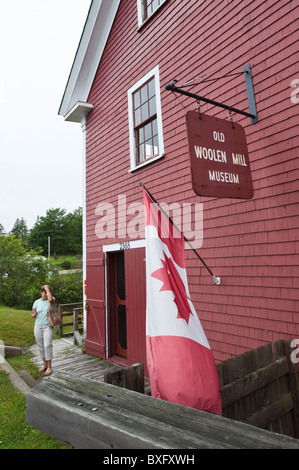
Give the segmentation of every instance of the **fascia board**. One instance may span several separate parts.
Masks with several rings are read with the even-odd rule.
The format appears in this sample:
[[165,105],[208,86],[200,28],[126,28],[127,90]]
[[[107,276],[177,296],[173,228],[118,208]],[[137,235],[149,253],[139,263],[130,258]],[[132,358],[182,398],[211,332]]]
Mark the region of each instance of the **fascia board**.
[[58,114],[65,117],[74,106],[79,102],[86,102],[96,73],[107,41],[121,0],[93,0],[88,15],[81,38],[60,106]]

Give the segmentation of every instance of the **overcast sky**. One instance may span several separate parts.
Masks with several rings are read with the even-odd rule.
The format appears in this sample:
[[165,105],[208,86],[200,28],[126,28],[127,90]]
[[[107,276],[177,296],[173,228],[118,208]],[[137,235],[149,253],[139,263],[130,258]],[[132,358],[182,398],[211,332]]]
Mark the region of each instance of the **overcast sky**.
[[0,222],[7,233],[11,230],[17,218],[26,220],[29,229],[33,226],[38,216],[44,216],[49,208],[60,208],[70,212],[82,205],[82,134],[80,124],[64,122],[58,111],[87,15],[91,0],[0,0]]

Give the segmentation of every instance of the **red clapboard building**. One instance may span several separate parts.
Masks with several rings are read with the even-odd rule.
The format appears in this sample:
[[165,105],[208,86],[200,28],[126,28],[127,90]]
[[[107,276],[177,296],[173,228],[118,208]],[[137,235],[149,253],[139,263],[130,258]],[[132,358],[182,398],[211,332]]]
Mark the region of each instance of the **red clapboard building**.
[[[185,250],[188,279],[191,296],[217,361],[221,361],[250,349],[281,338],[299,338],[298,287],[299,215],[299,157],[298,153],[299,97],[298,46],[299,4],[288,0],[266,2],[261,0],[225,2],[221,0],[93,0],[91,5],[59,111],[66,121],[81,123],[84,142],[84,274],[86,281],[86,344],[88,352],[127,364],[145,361],[145,304],[146,300],[144,223],[142,209],[142,182],[159,203],[166,203],[170,212],[212,272],[222,282],[218,285],[192,249]],[[196,194],[193,188],[186,121],[186,114],[191,111],[243,127],[246,138],[248,155],[247,166],[251,171],[253,194],[244,199],[235,197]],[[198,161],[213,161],[214,169],[209,178],[208,187],[232,188],[241,183],[237,178],[238,170],[246,165],[243,153],[235,157],[236,173],[223,171],[223,153],[214,153],[198,143]],[[178,88],[248,113],[256,106],[257,119],[228,110],[213,104],[164,89],[171,82]],[[224,139],[221,130],[214,135],[215,147]],[[247,89],[248,69],[251,80]]]

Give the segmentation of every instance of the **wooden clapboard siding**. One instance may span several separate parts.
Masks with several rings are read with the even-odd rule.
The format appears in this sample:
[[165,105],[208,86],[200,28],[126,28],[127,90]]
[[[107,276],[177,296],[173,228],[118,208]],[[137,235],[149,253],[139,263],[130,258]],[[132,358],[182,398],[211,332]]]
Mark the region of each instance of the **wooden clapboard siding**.
[[[250,349],[283,337],[299,337],[298,306],[298,246],[299,222],[298,143],[299,105],[291,102],[291,81],[299,77],[297,67],[298,19],[299,4],[285,0],[266,2],[261,0],[225,2],[218,0],[207,2],[183,0],[167,2],[149,22],[138,31],[136,2],[121,1],[105,50],[88,99],[95,106],[87,121],[87,144],[86,153],[87,175],[86,188],[87,210],[87,252],[101,249],[101,245],[118,241],[118,194],[126,195],[127,206],[133,202],[142,202],[142,192],[138,184],[141,180],[159,201],[184,203],[204,203],[204,238],[200,253],[216,275],[221,277],[221,286],[216,286],[191,250],[185,253],[191,296],[217,360],[221,361]],[[247,201],[195,197],[192,188],[185,125],[185,115],[188,110],[195,109],[197,103],[166,91],[163,86],[175,78],[181,84],[197,76],[220,79],[196,85],[192,91],[247,111],[248,105],[243,70],[246,63],[251,65],[259,123],[251,125],[250,119],[235,114],[234,119],[245,128],[254,187],[254,199]],[[127,90],[158,63],[160,74],[165,158],[130,174]],[[95,213],[97,204],[108,201],[115,209],[115,237],[99,240],[95,233],[95,226],[100,217]],[[227,118],[227,111],[205,104],[200,111],[222,118]],[[232,73],[237,75],[220,78]]]

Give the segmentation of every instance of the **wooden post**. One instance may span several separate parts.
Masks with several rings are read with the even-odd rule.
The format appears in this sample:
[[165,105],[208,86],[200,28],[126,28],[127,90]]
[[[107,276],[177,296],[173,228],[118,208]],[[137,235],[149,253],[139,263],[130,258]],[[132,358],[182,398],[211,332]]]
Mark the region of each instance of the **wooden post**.
[[62,324],[58,325],[57,328],[57,334],[62,337],[63,333],[63,310],[62,306],[58,306],[58,310],[61,316],[62,320]]
[[82,311],[82,308],[74,308],[73,311],[73,328],[74,344],[76,344],[79,346],[83,345],[82,344],[82,338],[79,329],[79,313],[83,312]]
[[104,375],[104,382],[120,387],[121,387],[141,393],[144,393],[144,363],[137,363],[132,365],[114,372]]
[[74,332],[78,330],[78,310],[80,309],[74,308],[73,311],[73,330]]

